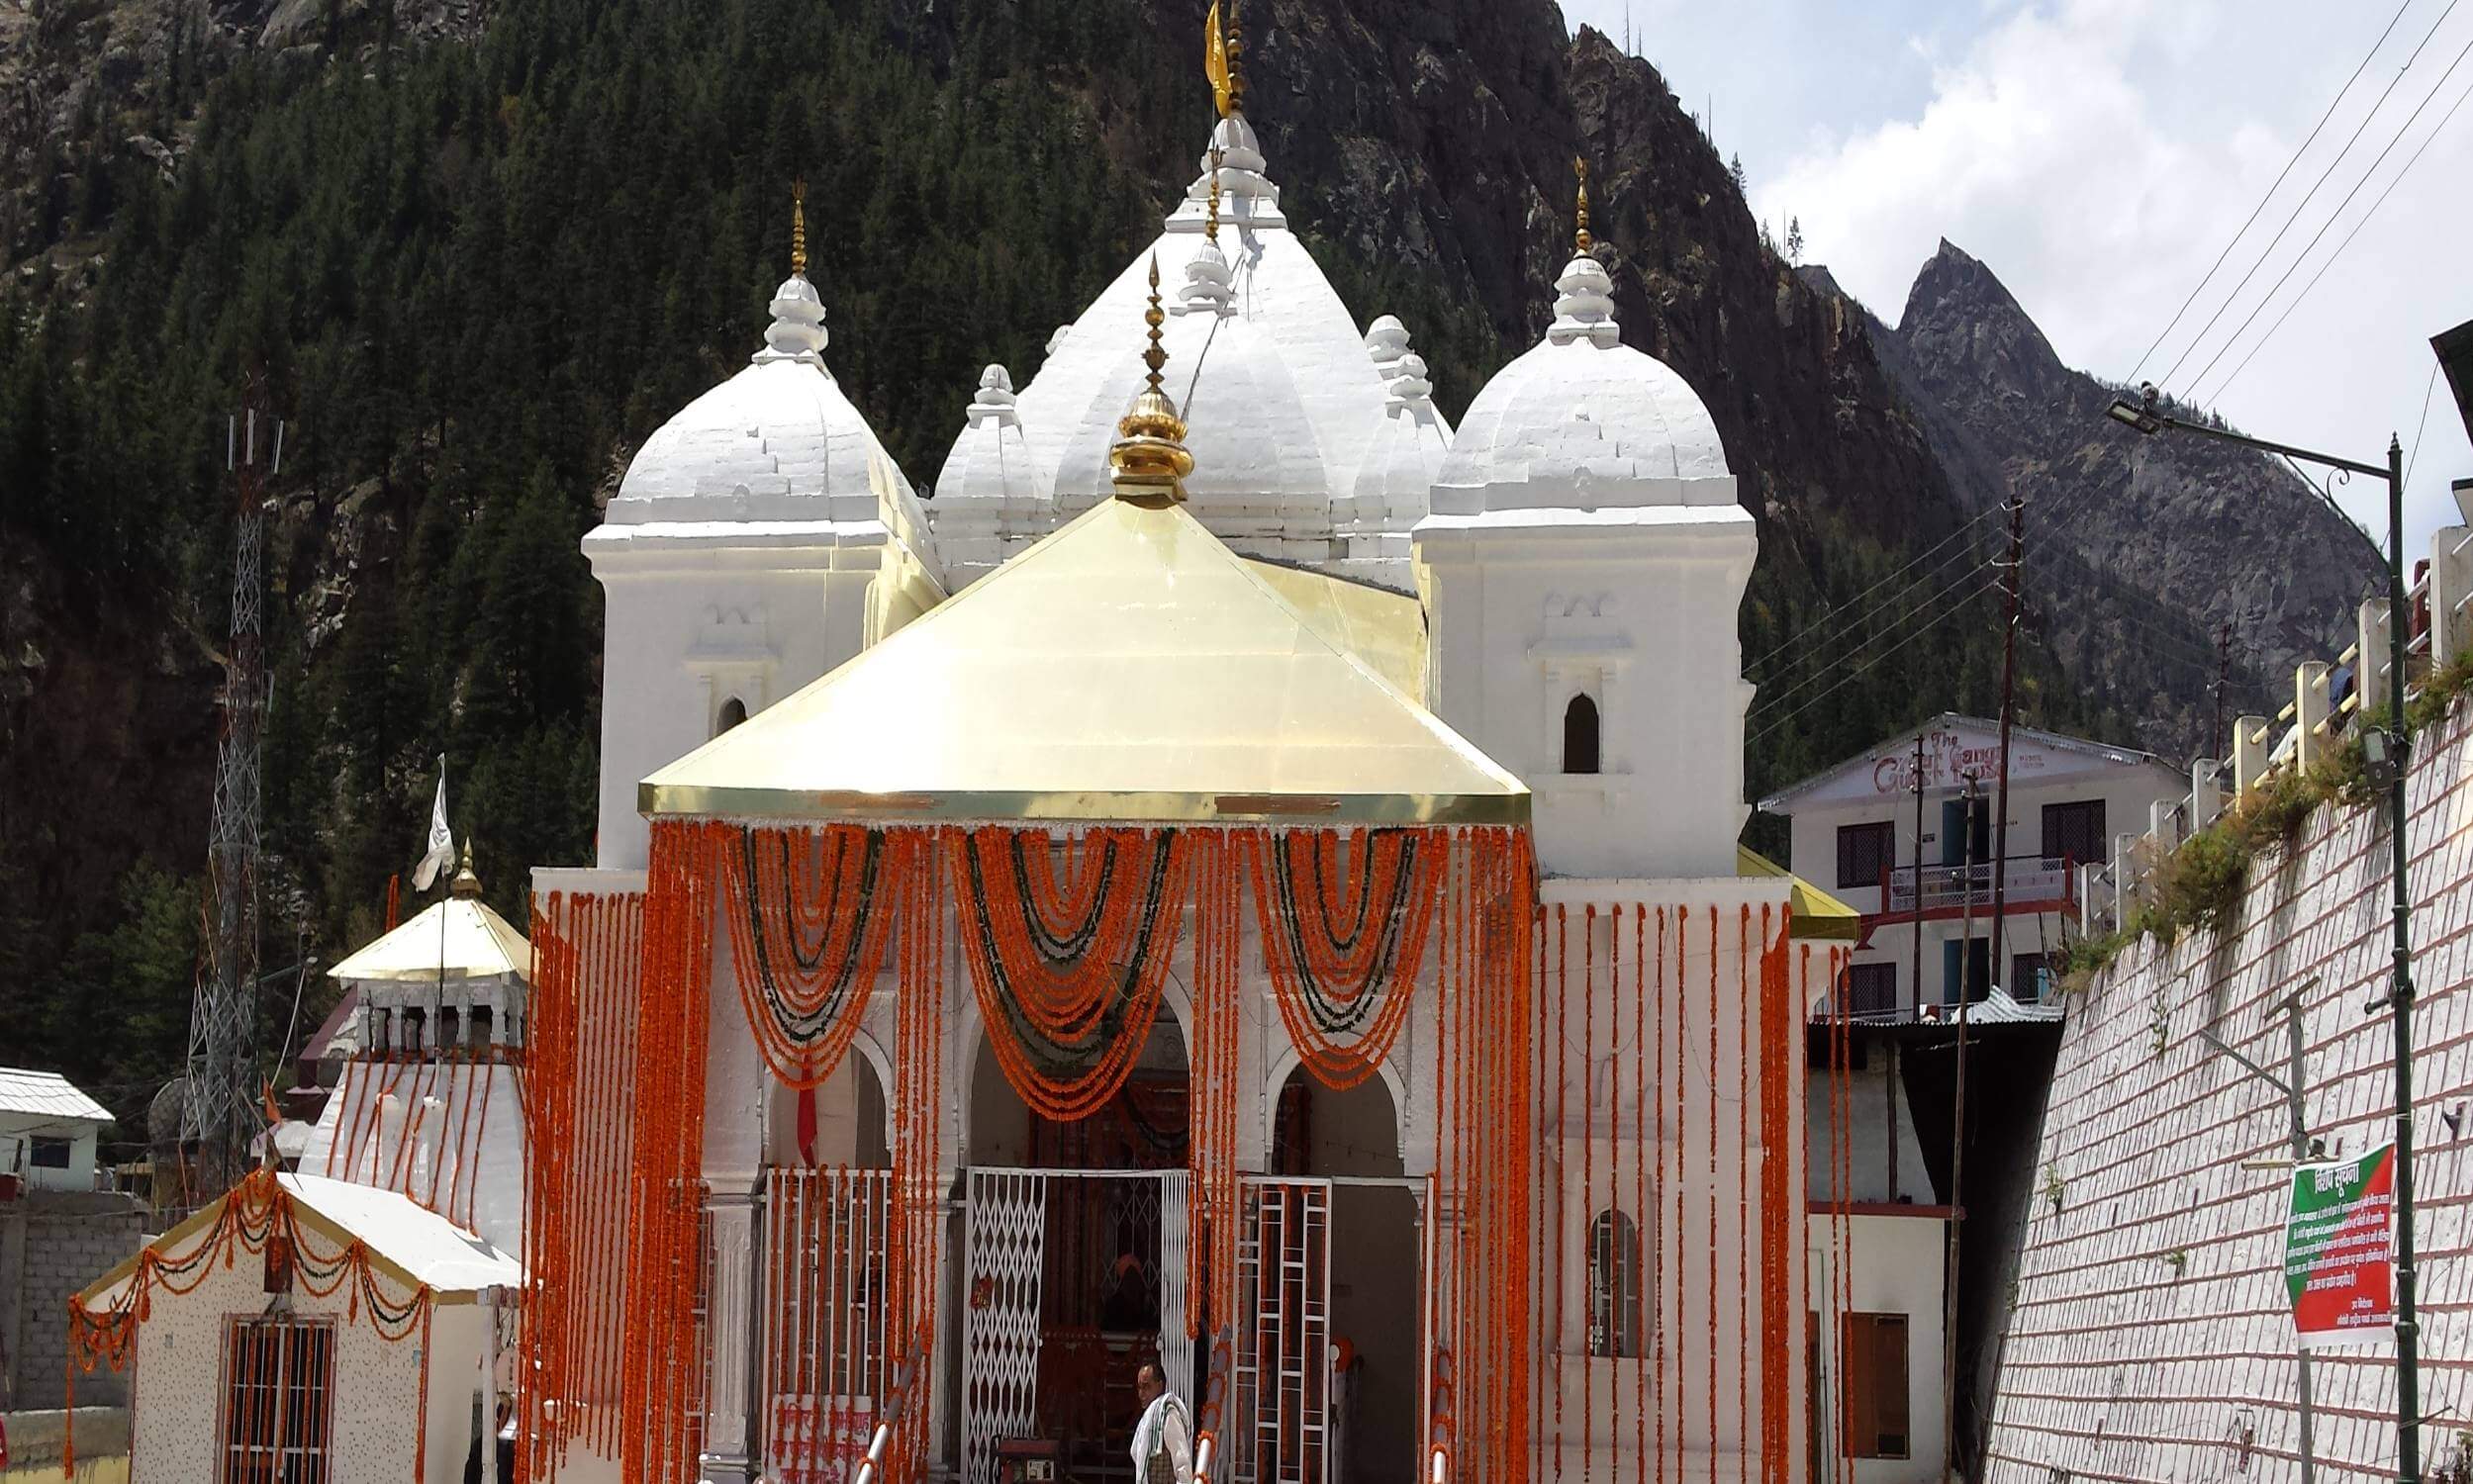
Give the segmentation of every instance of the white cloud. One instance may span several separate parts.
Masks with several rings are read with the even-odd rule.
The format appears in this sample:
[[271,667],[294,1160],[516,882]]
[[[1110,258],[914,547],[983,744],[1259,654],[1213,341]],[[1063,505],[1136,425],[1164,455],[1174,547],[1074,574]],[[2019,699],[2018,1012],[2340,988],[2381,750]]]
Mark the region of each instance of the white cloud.
[[[2119,0],[2064,0],[2002,11],[1968,41],[1942,48],[1921,107],[1839,132],[1774,173],[1753,167],[1755,210],[1775,225],[1799,218],[1810,260],[1827,261],[1841,282],[1894,324],[1913,276],[1943,235],[1986,262],[2050,337],[2066,362],[2125,377],[2273,180],[2394,12],[2392,7],[2256,6],[2214,0],[2163,7]],[[2231,418],[2263,434],[2363,457],[2381,450],[2391,427],[2411,442],[2431,361],[2426,337],[2473,315],[2473,285],[2459,268],[2473,233],[2473,104],[2467,107],[2218,404]],[[2203,383],[2190,383],[2473,34],[2473,12],[2449,19],[2258,275],[2169,386],[2211,392],[2283,310],[2280,297]],[[2345,139],[2443,7],[2442,0],[2417,3],[2212,287],[2140,375],[2158,378]],[[2435,405],[2413,486],[2408,524],[2414,550],[2445,512],[2447,479],[2473,474],[2473,457],[2451,408]],[[2283,291],[2294,295],[2404,163],[2473,72],[2469,60]],[[2346,502],[2380,530],[2385,512],[2358,482]]]

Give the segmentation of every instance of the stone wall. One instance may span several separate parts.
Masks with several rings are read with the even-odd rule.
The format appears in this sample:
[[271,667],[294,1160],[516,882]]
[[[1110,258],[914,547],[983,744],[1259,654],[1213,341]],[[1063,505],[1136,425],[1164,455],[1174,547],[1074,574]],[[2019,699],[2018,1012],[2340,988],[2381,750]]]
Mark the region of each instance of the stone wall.
[[[0,1207],[0,1411],[54,1409],[63,1406],[66,1351],[65,1304],[68,1298],[140,1249],[146,1209],[133,1197],[111,1193],[66,1193],[34,1191]],[[124,1406],[128,1400],[125,1379],[104,1370],[80,1378],[77,1401],[88,1406]]]
[[[2241,1164],[2288,1156],[2286,1099],[2208,1043],[2208,1033],[2280,1073],[2286,1060],[2285,1004],[2297,998],[2303,1015],[2307,1124],[2332,1155],[2355,1156],[2392,1138],[2392,1020],[2369,1003],[2387,993],[2391,843],[2383,810],[2327,806],[2307,822],[2295,847],[2260,858],[2237,917],[2168,948],[2144,940],[2069,1002],[2006,1323],[1984,1477],[2009,1484],[2078,1481],[2291,1480],[2301,1476],[2296,1352],[2281,1265],[2287,1174]],[[2424,1360],[2425,1467],[2454,1465],[2473,1426],[2473,709],[2462,708],[2421,735],[2409,793],[2416,985],[2415,1130]],[[2314,1356],[2316,1478],[2333,1484],[2395,1477],[2393,1337]]]

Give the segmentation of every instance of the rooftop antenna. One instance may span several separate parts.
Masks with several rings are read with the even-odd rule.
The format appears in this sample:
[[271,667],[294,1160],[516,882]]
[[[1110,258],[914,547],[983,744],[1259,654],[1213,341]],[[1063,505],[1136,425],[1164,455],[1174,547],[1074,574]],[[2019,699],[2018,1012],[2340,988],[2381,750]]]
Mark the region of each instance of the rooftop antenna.
[[186,1194],[192,1203],[219,1196],[247,1173],[249,1141],[257,1134],[257,875],[261,811],[260,737],[266,695],[260,616],[264,530],[264,480],[279,474],[285,423],[265,414],[262,376],[250,376],[239,413],[227,418],[227,467],[238,493],[230,641],[222,699],[223,716],[210,827],[208,963],[194,990],[182,1110],[181,1144],[188,1153]]

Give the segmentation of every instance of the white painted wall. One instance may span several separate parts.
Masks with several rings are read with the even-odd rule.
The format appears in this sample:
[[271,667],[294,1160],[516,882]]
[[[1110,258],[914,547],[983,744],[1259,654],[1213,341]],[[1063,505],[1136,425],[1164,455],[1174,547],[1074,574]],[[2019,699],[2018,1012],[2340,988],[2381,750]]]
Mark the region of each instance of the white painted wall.
[[[230,1269],[217,1262],[196,1290],[182,1296],[157,1289],[136,1343],[132,1478],[142,1484],[186,1484],[218,1477],[224,1335],[231,1318],[264,1315],[271,1301],[262,1291],[262,1262],[245,1251]],[[399,1484],[411,1473],[422,1410],[423,1352],[419,1334],[392,1343],[348,1317],[349,1284],[324,1300],[298,1290],[284,1301],[295,1315],[332,1317],[335,1326],[333,1484]],[[474,1303],[439,1303],[430,1324],[427,1466],[420,1484],[461,1484],[469,1438],[471,1397],[486,1386],[487,1306]],[[389,1284],[389,1299],[402,1296]]]
[[[88,1121],[63,1119],[57,1116],[0,1112],[0,1173],[19,1173],[29,1189],[87,1191],[95,1190],[100,1125]],[[39,1167],[32,1163],[32,1141],[39,1135],[46,1138],[66,1138],[69,1142],[68,1160],[65,1168]]]
[[[1836,1219],[1815,1215],[1809,1221],[1810,1305],[1815,1313],[1896,1313],[1908,1315],[1909,1459],[1855,1458],[1852,1484],[1940,1484],[1947,1417],[1942,1404],[1944,1288],[1943,1279],[1948,1223],[1938,1217],[1861,1215]],[[1840,1458],[1844,1374],[1843,1330],[1821,1336],[1821,1389],[1813,1411],[1820,1433],[1824,1478],[1843,1477],[1833,1460]]]
[[[1532,788],[1539,864],[1551,876],[1688,879],[1731,876],[1744,819],[1744,717],[1752,690],[1742,679],[1736,613],[1758,550],[1753,521],[1741,509],[1674,505],[1598,510],[1517,510],[1466,517],[1430,516],[1417,527],[1416,548],[1430,636],[1426,705]],[[1580,694],[1595,701],[1603,728],[1599,775],[1564,773],[1565,709]]]

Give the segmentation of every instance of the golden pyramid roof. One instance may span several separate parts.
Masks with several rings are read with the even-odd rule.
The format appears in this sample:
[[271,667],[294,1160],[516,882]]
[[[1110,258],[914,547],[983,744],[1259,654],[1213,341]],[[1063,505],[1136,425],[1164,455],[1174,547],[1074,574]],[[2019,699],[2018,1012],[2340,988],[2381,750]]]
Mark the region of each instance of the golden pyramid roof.
[[328,971],[329,976],[338,980],[393,980],[469,979],[511,974],[529,980],[532,965],[531,949],[525,937],[476,896],[450,895],[427,908]]
[[1256,565],[1238,557],[1179,505],[1107,499],[983,580],[829,674],[643,781],[639,804],[647,815],[798,819],[1306,820],[1330,823],[1526,823],[1529,790],[1354,653],[1328,614],[1303,613]]

